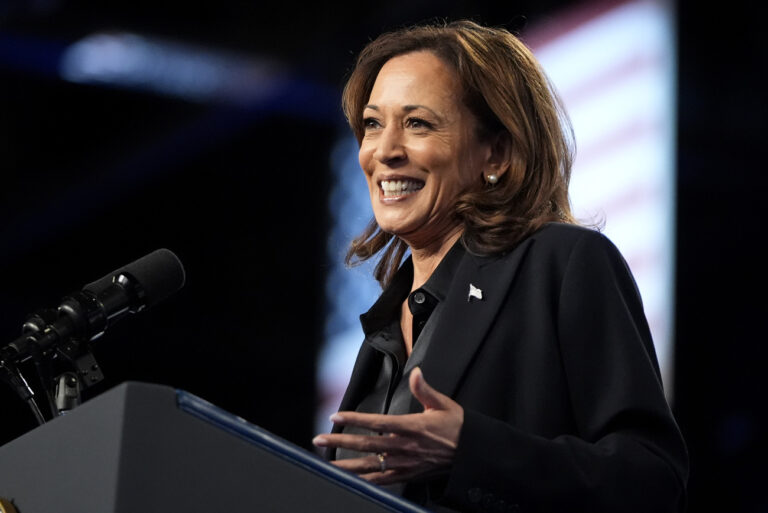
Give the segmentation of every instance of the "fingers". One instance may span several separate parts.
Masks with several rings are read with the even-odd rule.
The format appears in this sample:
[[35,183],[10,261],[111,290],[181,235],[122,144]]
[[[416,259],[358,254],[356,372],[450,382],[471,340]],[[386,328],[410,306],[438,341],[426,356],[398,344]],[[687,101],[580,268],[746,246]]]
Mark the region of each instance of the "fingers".
[[442,472],[431,472],[428,465],[421,459],[407,456],[386,454],[386,466],[384,471],[381,470],[381,463],[376,453],[368,456],[331,462],[334,466],[356,474],[367,481],[379,484],[389,484],[411,480],[413,478],[439,474]]
[[[371,482],[387,484],[444,472],[449,468],[454,457],[463,421],[463,410],[460,405],[428,384],[418,367],[410,373],[409,384],[412,394],[425,408],[424,412],[404,415],[383,415],[346,411],[331,415],[331,421],[340,426],[353,426],[371,431],[370,435],[337,433],[317,435],[313,441],[315,446],[341,448],[371,454],[367,456],[336,461],[334,465],[357,474]],[[382,465],[377,453],[386,454],[386,465]],[[386,433],[381,436],[374,433]]]
[[[377,454],[371,454],[371,455],[363,457],[331,461],[331,463],[339,468],[362,475],[374,473],[382,473],[382,467],[381,462]],[[387,470],[385,467],[385,473]],[[389,471],[392,472],[391,468]]]
[[426,446],[414,438],[395,435],[382,436],[376,435],[352,435],[336,433],[317,435],[311,442],[318,447],[331,447],[349,449],[360,452],[369,452],[373,453],[382,452],[393,454],[411,454],[429,458],[434,452],[441,456],[441,451],[432,446]]
[[360,452],[381,453],[379,452],[395,453],[399,453],[417,450],[417,446],[412,440],[395,436],[379,436],[363,435],[341,434],[324,434],[316,436],[313,440],[313,444],[319,447],[333,447],[338,448],[342,447]]
[[[392,484],[407,479],[407,475],[404,476],[401,472],[393,468],[386,468],[383,472],[381,469],[381,462],[377,454],[366,457],[333,461],[332,464],[337,467],[356,474],[360,477],[370,482],[378,484]],[[391,457],[386,457],[387,465],[391,464]]]
[[401,434],[412,434],[418,432],[420,425],[417,414],[399,415],[392,415],[372,414],[352,412],[339,412],[331,415],[330,420],[334,423],[340,425],[352,425],[368,429],[375,432],[381,432]]
[[[403,469],[410,468],[415,465],[438,468],[450,465],[455,451],[456,444],[447,439],[428,435],[419,439],[395,435],[385,436],[355,435],[347,434],[323,434],[314,438],[313,443],[319,447],[325,447],[342,448],[359,452],[376,454],[381,453],[387,455],[387,462],[399,462],[397,466]],[[355,465],[354,470],[358,472],[367,472],[374,463],[380,465],[378,458],[373,459],[362,458],[350,458],[361,462],[344,463],[341,465]]]

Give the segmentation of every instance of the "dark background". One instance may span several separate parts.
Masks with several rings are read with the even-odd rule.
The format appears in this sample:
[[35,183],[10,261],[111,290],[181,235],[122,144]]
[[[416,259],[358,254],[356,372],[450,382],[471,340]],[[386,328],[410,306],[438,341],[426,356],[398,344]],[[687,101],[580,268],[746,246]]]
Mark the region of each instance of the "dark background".
[[[156,308],[124,322],[93,347],[107,378],[88,393],[97,394],[127,379],[182,387],[308,449],[315,406],[314,366],[322,331],[322,279],[328,263],[324,252],[330,148],[342,130],[337,96],[355,54],[371,38],[388,29],[437,17],[464,18],[518,30],[577,4],[563,0],[506,2],[398,1],[336,5],[223,1],[197,5],[186,1],[0,0],[0,334],[7,342],[17,337],[25,315],[39,308],[55,306],[62,296],[157,248],[174,250],[186,266],[188,282],[181,292]],[[766,360],[766,195],[765,142],[768,40],[761,16],[737,2],[704,8],[700,2],[678,1],[678,206],[675,412],[691,450],[690,511],[768,512],[768,501],[762,489],[767,469]],[[68,83],[59,78],[55,66],[63,48],[90,33],[107,30],[123,30],[276,59],[324,92],[299,92],[287,100],[298,108],[273,111],[192,102],[147,93]],[[10,440],[35,426],[29,409],[4,388],[0,392],[0,444]]]

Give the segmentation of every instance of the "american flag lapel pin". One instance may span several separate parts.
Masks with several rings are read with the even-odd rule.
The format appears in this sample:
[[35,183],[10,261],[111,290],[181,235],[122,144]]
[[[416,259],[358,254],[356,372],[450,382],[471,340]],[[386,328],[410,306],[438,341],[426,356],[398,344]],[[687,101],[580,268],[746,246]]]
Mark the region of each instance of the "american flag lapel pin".
[[482,290],[479,288],[470,283],[469,285],[469,289],[467,301],[470,302],[474,296],[477,300],[481,300],[483,299]]

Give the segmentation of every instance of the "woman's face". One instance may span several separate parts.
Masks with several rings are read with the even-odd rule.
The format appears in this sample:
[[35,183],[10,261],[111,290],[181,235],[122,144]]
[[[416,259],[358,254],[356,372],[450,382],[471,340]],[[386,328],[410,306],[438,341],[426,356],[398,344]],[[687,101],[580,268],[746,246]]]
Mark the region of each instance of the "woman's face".
[[484,163],[490,157],[490,146],[477,140],[476,119],[462,102],[460,86],[454,71],[430,51],[421,51],[394,57],[383,65],[376,79],[368,103],[363,109],[364,133],[359,152],[359,161],[367,179],[374,215],[381,230],[397,235],[413,248],[440,245],[461,229],[454,216],[454,205],[459,194],[472,184],[481,184]]

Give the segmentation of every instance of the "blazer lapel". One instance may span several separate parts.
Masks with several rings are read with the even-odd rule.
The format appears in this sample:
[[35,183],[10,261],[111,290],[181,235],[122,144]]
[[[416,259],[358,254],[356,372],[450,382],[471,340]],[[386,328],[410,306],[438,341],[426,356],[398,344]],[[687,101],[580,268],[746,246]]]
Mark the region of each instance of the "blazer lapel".
[[[445,307],[441,313],[440,324],[436,327],[432,340],[421,364],[421,368],[426,380],[431,386],[450,397],[454,396],[467,368],[486,336],[506,296],[520,264],[532,241],[529,237],[510,253],[498,258],[486,258],[473,256],[467,253],[459,266],[445,300]],[[414,397],[410,405],[410,412],[419,412],[424,409]],[[482,298],[478,300],[478,290],[473,290],[473,297],[469,297],[470,285],[479,290]]]

